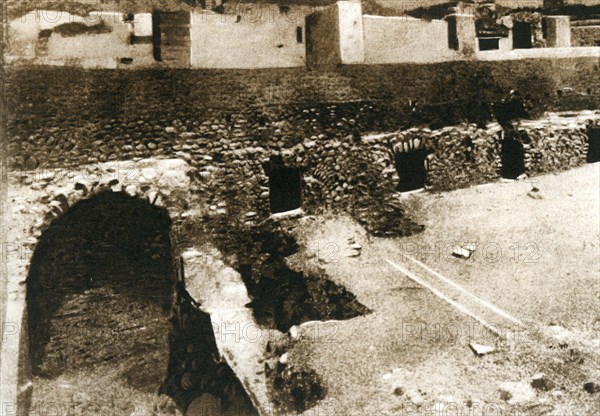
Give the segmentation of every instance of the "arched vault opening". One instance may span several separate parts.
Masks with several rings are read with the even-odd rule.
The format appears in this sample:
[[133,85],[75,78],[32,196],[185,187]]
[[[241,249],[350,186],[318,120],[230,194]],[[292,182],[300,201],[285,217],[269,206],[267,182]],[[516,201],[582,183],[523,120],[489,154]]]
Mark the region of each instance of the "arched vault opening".
[[[65,391],[65,384],[80,390],[90,397],[89,403],[95,406],[107,400],[119,400],[119,394],[127,401],[132,394],[155,394],[165,377],[169,358],[169,323],[175,283],[170,236],[171,221],[166,210],[123,192],[104,191],[74,204],[43,233],[34,252],[27,280],[27,308],[31,361],[35,386],[31,405],[48,400],[59,401],[67,395],[71,397],[74,392]],[[81,409],[84,413],[98,409]],[[117,409],[124,412],[132,409]]]

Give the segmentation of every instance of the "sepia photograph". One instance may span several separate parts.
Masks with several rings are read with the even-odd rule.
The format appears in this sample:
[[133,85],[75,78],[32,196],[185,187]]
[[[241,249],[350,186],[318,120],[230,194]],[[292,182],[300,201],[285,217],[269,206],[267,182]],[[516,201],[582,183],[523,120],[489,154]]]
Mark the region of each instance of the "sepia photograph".
[[591,416],[600,414],[600,0],[1,0],[0,94],[0,416]]

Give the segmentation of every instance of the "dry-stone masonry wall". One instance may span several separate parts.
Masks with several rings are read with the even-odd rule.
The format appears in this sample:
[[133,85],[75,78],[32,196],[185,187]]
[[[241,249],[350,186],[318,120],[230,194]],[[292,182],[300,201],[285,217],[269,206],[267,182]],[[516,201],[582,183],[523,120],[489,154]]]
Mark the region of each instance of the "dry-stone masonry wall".
[[395,154],[424,148],[430,151],[426,161],[427,171],[426,185],[433,191],[450,190],[493,181],[501,175],[502,167],[502,144],[505,137],[510,136],[523,144],[524,173],[530,176],[550,172],[565,170],[586,163],[590,133],[592,129],[597,129],[600,124],[600,115],[591,111],[577,115],[558,117],[552,114],[543,119],[532,121],[521,121],[513,124],[512,130],[504,130],[496,123],[483,130],[473,125],[465,125],[448,127],[437,130],[421,129],[414,128],[397,133],[373,138],[367,141],[391,143]]
[[[395,162],[398,142],[409,141],[408,151],[420,148],[429,149],[427,185],[435,190],[451,189],[492,180],[499,176],[502,133],[498,127],[483,129],[467,124],[458,125],[462,119],[480,123],[489,115],[476,112],[485,105],[502,98],[510,88],[518,88],[533,106],[532,114],[550,108],[578,108],[582,103],[595,109],[600,91],[594,83],[599,65],[592,59],[484,63],[452,63],[433,65],[356,66],[325,73],[294,69],[250,71],[125,71],[36,68],[10,70],[7,78],[10,169],[67,170],[86,164],[153,157],[185,159],[193,168],[191,190],[200,197],[202,215],[224,214],[259,217],[269,214],[269,169],[273,157],[280,159],[285,167],[301,169],[303,184],[302,207],[308,210],[325,207],[364,211],[393,192],[398,184]],[[583,125],[553,133],[553,126],[521,127],[533,130],[525,142],[528,174],[571,167],[585,160]],[[578,91],[590,91],[576,100],[556,92],[566,84]],[[364,140],[373,133],[399,131],[392,139]],[[553,146],[544,144],[553,136],[560,138],[560,153],[552,153]],[[452,127],[407,129],[425,123]],[[427,110],[415,117],[414,101]]]

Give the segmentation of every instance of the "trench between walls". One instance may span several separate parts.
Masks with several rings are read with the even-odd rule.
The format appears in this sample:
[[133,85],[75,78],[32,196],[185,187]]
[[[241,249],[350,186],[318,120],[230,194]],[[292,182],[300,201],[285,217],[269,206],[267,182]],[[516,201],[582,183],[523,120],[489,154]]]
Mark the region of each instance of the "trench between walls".
[[305,248],[300,247],[290,229],[295,227],[297,220],[291,218],[271,219],[251,225],[233,224],[225,220],[221,223],[217,221],[207,227],[205,235],[210,237],[216,249],[221,253],[223,261],[230,272],[238,276],[238,282],[245,287],[243,291],[247,299],[242,305],[244,310],[251,314],[253,323],[265,333],[280,334],[269,338],[261,352],[265,364],[258,369],[265,378],[269,402],[277,412],[295,414],[309,410],[327,395],[327,389],[318,373],[304,363],[286,362],[281,359],[292,341],[289,334],[304,323],[318,321],[336,321],[357,318],[371,312],[346,288],[330,279],[323,269],[316,267],[303,268],[289,258],[297,254],[301,257]]
[[[217,335],[210,313],[204,311],[201,305],[195,301],[186,288],[183,272],[178,277],[173,315],[169,320],[172,326],[169,336],[169,360],[166,376],[158,392],[171,397],[183,414],[188,416],[232,414],[243,416],[252,416],[260,414],[260,406],[248,383],[243,383],[229,363],[235,358],[225,357],[217,341]],[[180,258],[181,272],[186,268],[184,262]]]

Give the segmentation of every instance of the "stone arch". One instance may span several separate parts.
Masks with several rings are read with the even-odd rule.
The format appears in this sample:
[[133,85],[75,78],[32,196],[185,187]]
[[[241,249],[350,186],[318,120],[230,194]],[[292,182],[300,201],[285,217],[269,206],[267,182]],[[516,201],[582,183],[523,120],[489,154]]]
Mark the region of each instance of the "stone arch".
[[[169,234],[171,221],[166,211],[138,197],[133,197],[121,191],[117,192],[107,190],[95,194],[72,205],[46,229],[39,240],[33,255],[27,281],[28,314],[30,334],[48,337],[47,331],[51,329],[50,321],[58,310],[64,309],[63,303],[72,301],[72,297],[85,297],[85,304],[95,304],[99,293],[107,290],[116,296],[124,296],[131,304],[138,304],[140,300],[158,304],[162,310],[169,310],[174,284],[172,269],[172,248]],[[35,374],[40,372],[40,352],[50,340],[32,336],[30,342]],[[67,368],[75,359],[71,355],[69,362],[58,360],[54,363],[57,370]],[[47,375],[54,374],[55,370],[48,370]],[[113,311],[107,310],[106,316],[110,315]],[[74,312],[68,312],[66,320]]]
[[424,144],[421,139],[409,137],[400,142],[396,143],[394,147],[394,165],[399,178],[398,189],[401,192],[405,192],[420,189],[425,187],[427,180],[428,163],[427,158],[431,151]]
[[[182,160],[132,161],[136,175],[121,178],[110,168],[106,170],[104,165],[91,168],[98,173],[95,177],[70,175],[50,178],[37,199],[30,202],[30,209],[39,215],[28,231],[27,244],[32,255],[28,273],[27,284],[22,286],[24,321],[30,327],[21,341],[19,359],[24,369],[33,364],[34,387],[32,397],[18,406],[36,407],[36,389],[50,395],[57,392],[47,385],[38,389],[39,383],[60,375],[61,379],[71,377],[73,372],[86,366],[112,360],[109,350],[118,343],[113,332],[122,332],[121,342],[131,347],[131,354],[115,358],[125,358],[116,368],[123,386],[127,386],[144,394],[156,393],[166,374],[169,349],[168,341],[172,301],[175,284],[173,258],[178,254],[178,247],[172,246],[171,219],[175,220],[186,210],[190,183],[187,164]],[[94,232],[84,233],[93,254],[102,258],[103,254],[96,249],[108,241],[118,241],[123,232],[135,230],[143,237],[128,240],[119,262],[101,261],[97,258],[87,258],[79,272],[84,274],[95,268],[84,264],[92,262],[107,268],[106,272],[113,272],[144,246],[144,239],[152,240],[151,228],[159,224],[157,248],[152,254],[162,253],[162,259],[146,255],[145,260],[130,263],[128,273],[162,273],[165,278],[150,285],[147,279],[135,278],[127,288],[123,279],[111,281],[106,274],[91,282],[64,279],[72,286],[66,291],[58,290],[57,305],[35,310],[43,284],[34,275],[40,272],[40,262],[46,262],[46,268],[62,255],[73,256],[73,251],[81,250],[83,237],[77,243],[77,226],[92,226]],[[137,314],[128,327],[111,325],[98,329],[96,340],[85,333],[78,337],[66,332],[65,340],[82,343],[77,361],[56,359],[52,366],[40,367],[40,344],[55,352],[66,349],[53,347],[51,337],[39,331],[41,313],[58,311],[62,305],[67,322],[72,311],[64,311],[64,304],[67,309],[82,307],[77,313],[109,311],[111,323],[119,322],[115,314],[133,311]],[[90,219],[90,213],[102,211],[99,206],[113,206],[116,204],[140,215],[127,230],[128,221],[119,219],[118,209],[105,215],[104,224],[93,226],[98,218]],[[109,342],[103,344],[104,354],[83,353],[84,348],[92,349],[100,347],[109,328],[111,332]],[[162,334],[160,341],[153,336],[138,338],[130,335],[137,330]],[[121,308],[111,308],[106,299],[116,294],[121,295]],[[77,296],[86,296],[96,301],[86,306],[86,302],[73,302]],[[111,222],[115,222],[126,230],[112,229],[112,236],[101,233],[111,228]],[[19,377],[22,385],[32,376],[30,370]],[[88,241],[98,230],[102,235],[95,244]],[[160,318],[160,326],[145,319],[149,315]],[[60,362],[65,362],[70,371],[61,376]],[[61,233],[70,230],[70,237],[61,241]],[[144,368],[159,368],[153,373],[144,374]],[[53,242],[62,242],[60,249],[56,251]],[[153,213],[154,219],[149,221],[145,213]],[[28,336],[37,333],[42,334],[42,339]],[[135,410],[122,408],[113,411],[124,412]],[[86,409],[93,413],[100,409]],[[128,302],[135,306],[124,307]],[[69,324],[62,324],[69,331]]]
[[[121,386],[124,395],[154,393],[167,375],[169,320],[176,281],[174,274],[170,232],[171,220],[165,208],[158,207],[149,200],[130,195],[122,190],[104,189],[69,206],[42,233],[33,255],[27,281],[27,309],[31,364],[36,383],[42,385],[40,395],[33,391],[32,406],[48,400],[47,393],[56,394],[59,390],[52,381],[65,373],[68,380],[79,382],[87,376],[97,378],[99,390],[93,389],[94,403],[102,400],[102,390],[113,385]],[[54,203],[48,212],[51,216],[64,208]],[[62,197],[52,201],[66,202]]]

